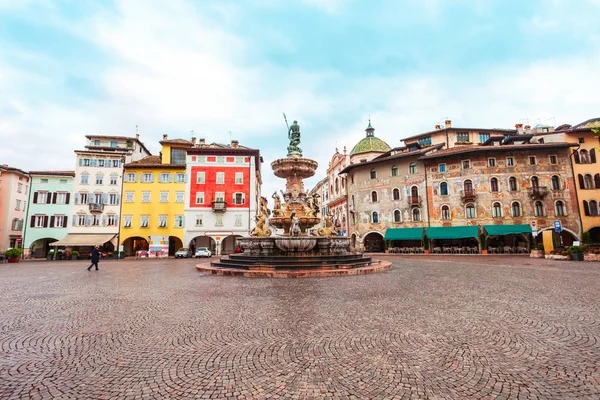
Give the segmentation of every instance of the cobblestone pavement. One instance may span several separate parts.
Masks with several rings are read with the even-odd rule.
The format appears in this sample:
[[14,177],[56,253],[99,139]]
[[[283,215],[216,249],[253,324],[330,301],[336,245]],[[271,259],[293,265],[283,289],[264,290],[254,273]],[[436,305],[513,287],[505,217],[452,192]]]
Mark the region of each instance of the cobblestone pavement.
[[600,393],[600,263],[566,262],[506,256],[468,257],[388,256],[395,266],[388,272],[355,277],[300,279],[253,279],[202,275],[195,270],[195,260],[135,260],[100,262],[100,272],[86,272],[86,261],[0,263],[0,398],[137,399],[167,398],[270,399],[397,399],[599,399]]

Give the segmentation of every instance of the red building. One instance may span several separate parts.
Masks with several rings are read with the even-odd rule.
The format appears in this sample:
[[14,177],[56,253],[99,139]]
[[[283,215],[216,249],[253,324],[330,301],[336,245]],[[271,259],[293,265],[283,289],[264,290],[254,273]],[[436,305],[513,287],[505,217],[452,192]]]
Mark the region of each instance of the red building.
[[217,254],[227,254],[234,251],[236,237],[248,236],[255,225],[255,217],[260,204],[261,166],[262,161],[259,150],[241,146],[234,139],[229,146],[215,143],[207,144],[201,138],[198,145],[187,150],[187,182],[185,205],[185,224],[184,243],[188,243],[191,248],[207,247]]

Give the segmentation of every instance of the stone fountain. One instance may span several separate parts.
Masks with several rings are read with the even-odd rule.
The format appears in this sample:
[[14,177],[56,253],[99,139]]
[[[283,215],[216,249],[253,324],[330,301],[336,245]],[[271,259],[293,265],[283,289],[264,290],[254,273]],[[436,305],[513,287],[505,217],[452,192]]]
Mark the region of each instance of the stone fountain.
[[[350,252],[350,239],[339,235],[333,225],[329,216],[325,216],[325,227],[319,227],[312,235],[310,229],[320,223],[318,197],[314,198],[307,195],[303,180],[313,176],[318,166],[316,161],[302,157],[302,151],[298,146],[300,142],[300,128],[296,120],[288,129],[288,137],[290,141],[287,157],[273,161],[271,165],[275,175],[286,180],[286,189],[279,195],[276,191],[272,196],[274,203],[271,218],[267,219],[268,213],[266,203],[262,203],[256,219],[257,225],[248,238],[238,239],[238,243],[242,249],[242,253],[225,256],[209,265],[203,264],[196,266],[201,271],[215,274],[232,275],[281,277],[346,275],[372,272],[392,268],[389,262],[374,262],[360,253]],[[283,235],[279,236],[273,235],[271,227],[283,229]]]

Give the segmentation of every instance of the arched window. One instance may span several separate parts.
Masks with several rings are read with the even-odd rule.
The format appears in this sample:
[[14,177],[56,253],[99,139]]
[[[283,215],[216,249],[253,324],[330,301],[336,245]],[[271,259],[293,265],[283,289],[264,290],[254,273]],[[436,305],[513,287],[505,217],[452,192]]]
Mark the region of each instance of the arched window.
[[412,211],[412,218],[413,222],[417,222],[421,221],[421,216],[420,209],[418,208],[414,208]]
[[509,190],[512,191],[516,191],[518,190],[517,179],[514,177],[510,177],[509,180]]
[[401,212],[399,210],[395,210],[394,213],[394,221],[395,223],[399,223],[402,222]]
[[449,206],[445,205],[441,207],[441,219],[444,220],[449,220],[451,219],[451,215]]
[[502,217],[502,206],[500,202],[494,202],[492,206],[492,214],[494,218],[497,218]]
[[552,176],[551,181],[552,186],[552,190],[560,190],[560,179],[557,175],[553,175],[555,176]]
[[465,193],[471,193],[473,192],[473,188],[472,181],[470,180],[465,180],[463,184],[463,188]]
[[398,168],[395,164],[391,169],[391,173],[392,177],[394,177],[398,176]]
[[566,214],[565,211],[565,206],[563,202],[564,201],[558,200],[560,201],[556,201],[555,206],[555,215],[558,216],[563,216]]
[[590,159],[588,151],[584,149],[583,149],[579,151],[579,155],[580,161],[583,165],[584,164],[590,163]]
[[593,189],[594,187],[594,182],[591,174],[585,174],[584,179],[584,189]]
[[372,191],[371,194],[371,201],[374,203],[378,202],[378,195],[376,191]]
[[412,186],[411,189],[411,195],[412,199],[418,201],[419,191],[417,186]]
[[337,194],[339,191],[339,180],[336,176],[335,181],[335,193]]
[[412,174],[416,174],[417,172],[417,164],[415,162],[411,162],[409,165],[409,173]]
[[400,192],[398,188],[394,188],[393,191],[393,200],[400,200]]
[[536,201],[534,207],[534,212],[535,216],[544,216],[544,210],[543,203],[540,201]]
[[491,178],[490,183],[490,188],[491,192],[498,192],[499,190],[498,183],[498,179],[494,177],[495,178]]
[[599,211],[598,202],[594,200],[591,200],[589,203],[588,207],[589,209],[589,213],[585,215],[595,216],[597,216],[599,215]]
[[539,188],[539,179],[535,176],[534,175],[531,179],[531,187],[534,188]]
[[345,178],[341,178],[341,185],[342,191],[345,187]]
[[372,179],[376,179],[377,175],[376,173],[376,169],[372,168],[374,169],[371,169],[370,174],[370,178]]
[[441,182],[440,185],[440,195],[445,196],[449,195],[448,194],[448,184],[445,182]]
[[465,212],[466,218],[471,219],[475,219],[476,217],[476,209],[474,205],[475,204],[470,203],[466,205]]
[[512,216],[513,217],[520,217],[521,215],[521,210],[520,203],[518,202],[513,202],[511,206]]
[[375,210],[372,214],[372,222],[375,223],[379,223],[379,219],[378,214]]

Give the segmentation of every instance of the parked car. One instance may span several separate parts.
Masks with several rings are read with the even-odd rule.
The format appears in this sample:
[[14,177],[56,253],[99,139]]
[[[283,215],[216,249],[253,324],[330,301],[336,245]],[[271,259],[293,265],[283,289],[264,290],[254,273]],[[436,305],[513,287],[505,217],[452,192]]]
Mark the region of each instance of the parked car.
[[205,247],[200,247],[196,250],[195,257],[211,257],[212,255],[211,251],[207,248]]
[[188,248],[180,248],[175,254],[175,258],[187,258],[191,257],[191,250]]

